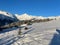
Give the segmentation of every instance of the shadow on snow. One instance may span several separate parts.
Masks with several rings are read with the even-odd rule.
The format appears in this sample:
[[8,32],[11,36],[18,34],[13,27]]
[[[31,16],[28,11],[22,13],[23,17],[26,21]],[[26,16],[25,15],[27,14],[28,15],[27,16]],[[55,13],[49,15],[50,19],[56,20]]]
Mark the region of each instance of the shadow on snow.
[[60,30],[58,29],[55,30],[59,33],[55,33],[49,45],[60,45]]

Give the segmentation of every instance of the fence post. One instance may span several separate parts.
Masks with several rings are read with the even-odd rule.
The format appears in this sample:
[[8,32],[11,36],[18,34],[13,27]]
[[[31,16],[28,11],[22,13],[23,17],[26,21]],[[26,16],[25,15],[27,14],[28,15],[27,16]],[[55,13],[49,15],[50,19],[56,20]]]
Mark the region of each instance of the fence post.
[[22,31],[21,33],[21,27],[19,27],[18,35],[21,35]]

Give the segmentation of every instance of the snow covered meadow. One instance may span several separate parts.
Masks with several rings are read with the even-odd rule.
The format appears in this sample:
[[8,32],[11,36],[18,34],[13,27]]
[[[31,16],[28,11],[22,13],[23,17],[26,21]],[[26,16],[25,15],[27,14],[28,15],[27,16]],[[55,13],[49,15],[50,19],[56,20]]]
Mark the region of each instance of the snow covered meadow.
[[0,45],[60,45],[60,20],[51,20],[53,21],[43,22],[38,23],[34,23],[31,25],[26,27],[30,28],[28,30],[24,30],[24,28],[22,28],[22,35],[18,35],[19,28],[13,28],[7,29],[1,32],[0,33]]

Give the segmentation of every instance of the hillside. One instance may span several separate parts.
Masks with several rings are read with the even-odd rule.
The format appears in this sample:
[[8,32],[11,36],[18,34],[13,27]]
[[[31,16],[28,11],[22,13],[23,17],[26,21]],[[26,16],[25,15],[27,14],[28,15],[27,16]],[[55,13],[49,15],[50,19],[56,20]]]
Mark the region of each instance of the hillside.
[[15,15],[14,17],[14,15],[4,11],[0,11],[0,26],[3,25],[4,25],[14,22],[18,20],[16,17]]
[[[3,33],[0,33],[0,39],[1,41],[0,41],[0,44],[3,44],[3,45],[60,45],[60,20],[53,20],[48,22],[34,23],[33,25],[30,26],[27,26],[29,28],[28,30],[25,30],[22,28],[22,35],[20,36],[20,35],[18,35],[19,28],[12,28],[12,29],[7,29],[8,31],[4,31]],[[9,30],[12,30],[12,31],[9,31]],[[21,36],[23,36],[21,37]],[[13,33],[12,33],[13,32]]]
[[18,18],[16,19],[23,20],[29,20],[33,19],[38,20],[42,19],[42,20],[46,19],[50,18],[48,19],[54,19],[52,20],[59,19],[60,19],[60,16],[51,16],[47,17],[41,16],[33,16],[26,13],[20,15],[19,14],[15,14],[15,16]]

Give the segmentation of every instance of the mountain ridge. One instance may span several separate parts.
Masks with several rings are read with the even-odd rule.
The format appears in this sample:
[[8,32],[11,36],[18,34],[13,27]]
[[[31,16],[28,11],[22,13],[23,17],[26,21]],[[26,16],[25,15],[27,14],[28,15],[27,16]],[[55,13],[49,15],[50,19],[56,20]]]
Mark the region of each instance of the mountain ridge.
[[38,20],[41,19],[48,19],[46,18],[53,19],[60,19],[60,16],[52,16],[48,17],[38,16],[33,16],[26,13],[20,15],[19,14],[15,14],[18,19],[25,20],[29,20],[34,18]]
[[4,11],[0,11],[0,14],[2,14],[6,16],[8,16],[12,18],[15,18],[13,17],[15,16],[17,19],[22,20],[29,20],[34,19],[34,18],[38,20],[41,19],[48,19],[46,18],[53,19],[60,19],[60,16],[49,16],[49,17],[37,16],[30,15],[26,13],[20,15],[18,14],[13,14],[15,15],[13,16],[12,14]]

